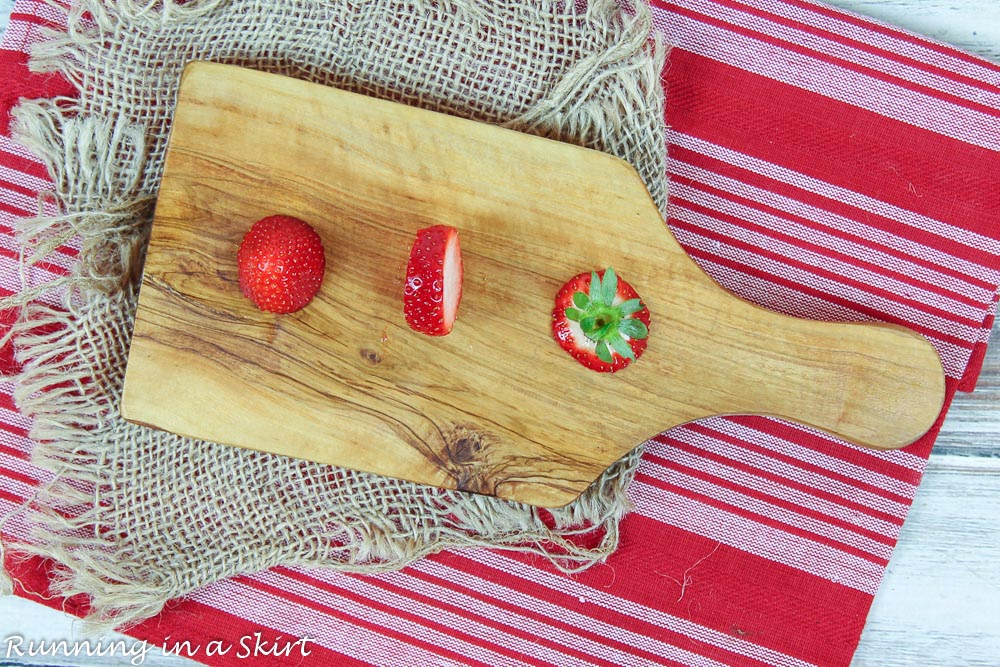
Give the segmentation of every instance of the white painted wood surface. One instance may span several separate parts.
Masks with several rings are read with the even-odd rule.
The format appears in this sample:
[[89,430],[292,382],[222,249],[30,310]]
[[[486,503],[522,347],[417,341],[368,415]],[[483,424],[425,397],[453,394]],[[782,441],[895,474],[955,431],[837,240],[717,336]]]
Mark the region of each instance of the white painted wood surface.
[[[990,350],[976,393],[956,398],[872,609],[854,661],[854,667],[903,667],[912,665],[969,666],[1000,666],[1000,479],[1000,343]],[[1000,0],[828,0],[829,4],[889,22],[1000,62]],[[42,606],[14,598],[0,598],[0,665],[129,665],[133,658],[74,658],[6,656],[6,638],[16,635],[28,639],[82,639],[78,620]],[[194,664],[186,660],[151,652],[141,664],[158,666]],[[0,32],[5,27],[12,0],[0,0]],[[111,635],[103,641],[124,640],[129,648],[133,639]]]
[[6,28],[13,3],[13,0],[0,0],[0,35],[2,35]]

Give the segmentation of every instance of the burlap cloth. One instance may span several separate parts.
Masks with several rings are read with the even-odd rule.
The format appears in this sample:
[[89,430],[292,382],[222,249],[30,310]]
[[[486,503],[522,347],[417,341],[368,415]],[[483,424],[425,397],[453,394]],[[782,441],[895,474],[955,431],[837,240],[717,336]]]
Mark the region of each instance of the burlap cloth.
[[[51,556],[56,562],[55,594],[91,596],[93,621],[102,626],[127,624],[156,614],[167,601],[225,577],[282,564],[320,566],[360,572],[397,568],[437,550],[482,545],[539,552],[564,569],[588,567],[615,550],[618,522],[627,509],[625,490],[639,457],[638,449],[614,466],[575,503],[551,513],[476,495],[440,490],[323,465],[175,436],[122,421],[118,409],[143,251],[162,168],[177,84],[183,65],[193,59],[239,64],[589,146],[625,158],[637,168],[662,213],[665,207],[665,137],[660,77],[664,56],[645,7],[600,0],[591,3],[483,0],[310,2],[232,1],[148,2],[84,0],[71,9],[67,28],[34,51],[33,69],[62,72],[79,90],[79,98],[22,102],[15,116],[16,138],[45,160],[56,185],[51,195],[61,214],[24,221],[20,234],[26,266],[41,261],[60,244],[80,244],[80,261],[72,275],[44,288],[59,293],[59,307],[24,302],[23,316],[12,332],[24,370],[15,380],[18,405],[34,422],[34,461],[54,476],[24,508],[34,528],[32,543],[16,549]],[[28,302],[39,293],[26,289],[19,299]]]

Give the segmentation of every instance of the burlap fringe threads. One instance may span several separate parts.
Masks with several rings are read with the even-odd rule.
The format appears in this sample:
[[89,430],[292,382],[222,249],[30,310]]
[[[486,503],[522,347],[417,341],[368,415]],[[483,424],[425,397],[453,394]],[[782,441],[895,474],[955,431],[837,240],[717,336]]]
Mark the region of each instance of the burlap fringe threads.
[[[480,114],[489,122],[604,150],[634,163],[662,213],[666,205],[663,93],[659,81],[665,56],[645,6],[597,0],[584,7],[575,2],[450,0],[269,3],[192,0],[186,3],[82,0],[69,9],[66,31],[54,32],[33,51],[33,69],[64,74],[80,91],[79,99],[23,101],[16,114],[17,140],[43,159],[56,185],[41,204],[58,212],[23,221],[18,229],[24,291],[0,305],[23,309],[10,334],[23,370],[14,379],[16,404],[34,421],[32,462],[51,475],[14,515],[22,514],[30,528],[28,542],[8,545],[19,556],[40,555],[56,561],[52,596],[87,595],[91,601],[90,627],[98,630],[135,623],[158,613],[166,602],[218,580],[279,565],[327,567],[354,573],[396,569],[441,549],[478,546],[535,552],[569,573],[600,562],[618,546],[618,522],[628,509],[626,490],[640,457],[640,448],[615,465],[577,501],[544,517],[530,507],[177,437],[123,423],[117,410],[142,257],[169,127],[169,111],[158,100],[170,97],[184,59],[206,59],[267,68],[320,80],[330,59],[318,53],[315,63],[265,60],[275,38],[298,40],[295,20],[314,27],[317,15],[364,17],[374,26],[399,26],[401,17],[426,19],[447,37],[457,31],[502,36],[512,15],[551,32],[550,53],[580,52],[552,84],[522,109],[506,99]],[[81,249],[72,275],[38,287],[28,283],[29,270],[70,241]],[[151,100],[116,93],[109,66],[126,82],[120,87],[131,95],[138,82],[159,81]],[[246,37],[214,27],[234,25],[273,25],[271,34]],[[461,95],[437,91],[443,111],[460,111]],[[357,87],[392,97],[391,84],[368,81]],[[551,63],[539,62],[538,72],[520,71],[523,80],[542,79]],[[155,55],[134,56],[120,41],[143,47]],[[596,545],[580,546],[580,534],[599,535]],[[0,589],[10,594],[13,582],[3,574]]]

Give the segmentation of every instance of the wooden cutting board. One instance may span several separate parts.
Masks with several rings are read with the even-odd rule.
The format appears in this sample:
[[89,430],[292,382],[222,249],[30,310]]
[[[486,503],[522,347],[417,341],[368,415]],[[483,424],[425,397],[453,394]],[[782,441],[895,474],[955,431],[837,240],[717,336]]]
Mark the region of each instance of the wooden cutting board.
[[[567,504],[628,450],[669,427],[714,414],[777,415],[871,447],[896,448],[914,441],[932,425],[942,408],[945,382],[937,354],[923,338],[899,326],[815,322],[783,316],[744,302],[720,288],[693,263],[669,232],[633,167],[599,152],[286,78],[222,65],[193,63],[184,71],[145,268],[121,408],[124,418],[181,434],[545,506]],[[648,349],[639,362],[616,374],[594,374],[570,358],[550,337],[550,318],[555,292],[573,274],[611,266],[641,294],[653,316]],[[242,236],[256,219],[278,213],[298,216],[316,227],[327,250],[327,273],[319,297],[299,313],[281,316],[260,312],[240,294],[235,257]],[[439,222],[459,228],[465,267],[464,294],[454,332],[434,339],[409,330],[402,314],[402,289],[407,257],[415,230]]]

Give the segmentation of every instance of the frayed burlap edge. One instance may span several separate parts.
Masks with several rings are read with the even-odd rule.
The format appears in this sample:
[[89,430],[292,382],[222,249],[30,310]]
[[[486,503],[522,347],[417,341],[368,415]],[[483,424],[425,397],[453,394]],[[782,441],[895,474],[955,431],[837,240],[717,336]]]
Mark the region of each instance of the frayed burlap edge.
[[[55,187],[43,199],[58,206],[59,214],[23,220],[16,231],[22,251],[22,274],[74,238],[82,249],[72,274],[40,287],[28,287],[1,305],[21,308],[21,315],[5,338],[13,341],[22,370],[15,378],[15,400],[23,414],[34,419],[32,462],[52,475],[16,513],[24,512],[31,529],[30,543],[11,545],[12,557],[45,556],[56,563],[49,592],[58,597],[84,594],[92,601],[88,627],[94,630],[128,626],[158,613],[169,600],[187,595],[210,582],[179,579],[155,586],[123,565],[135,556],[121,552],[101,513],[101,466],[107,454],[93,436],[117,418],[116,408],[91,392],[94,359],[83,352],[89,349],[87,320],[101,321],[109,310],[134,312],[138,273],[155,195],[136,188],[146,165],[142,127],[110,119],[79,116],[74,99],[23,101],[15,115],[16,139],[46,162]],[[285,565],[322,566],[362,573],[396,569],[442,549],[483,546],[539,554],[567,573],[582,570],[604,560],[618,545],[618,523],[629,509],[626,490],[641,454],[641,446],[615,465],[577,501],[550,513],[547,521],[533,508],[486,497],[448,492],[461,531],[431,542],[402,542],[378,526],[345,532],[345,544],[291,555],[283,553],[219,573],[219,578]],[[622,31],[615,51],[597,55],[573,68],[544,100],[505,126],[586,145],[600,124],[620,122],[615,110],[587,94],[599,82],[593,73],[610,69],[621,84],[619,103],[643,105],[662,118],[663,100],[659,79],[666,53],[661,43],[651,37],[648,10],[639,3],[624,21],[618,2],[599,0],[586,9]],[[115,12],[131,21],[168,22],[207,14],[223,0],[177,5],[169,0],[156,6],[128,1],[101,3],[88,0],[71,8],[66,32],[54,32],[34,51],[32,67],[39,71],[57,71],[80,88],[83,79],[78,48],[99,43],[101,30]],[[478,21],[488,11],[488,4],[473,0],[451,0],[446,4]],[[666,209],[665,180],[646,184],[662,213]],[[583,547],[573,538],[601,529],[600,543]],[[12,592],[14,581],[0,575],[0,592]],[[59,304],[55,307],[37,302],[43,293]]]

